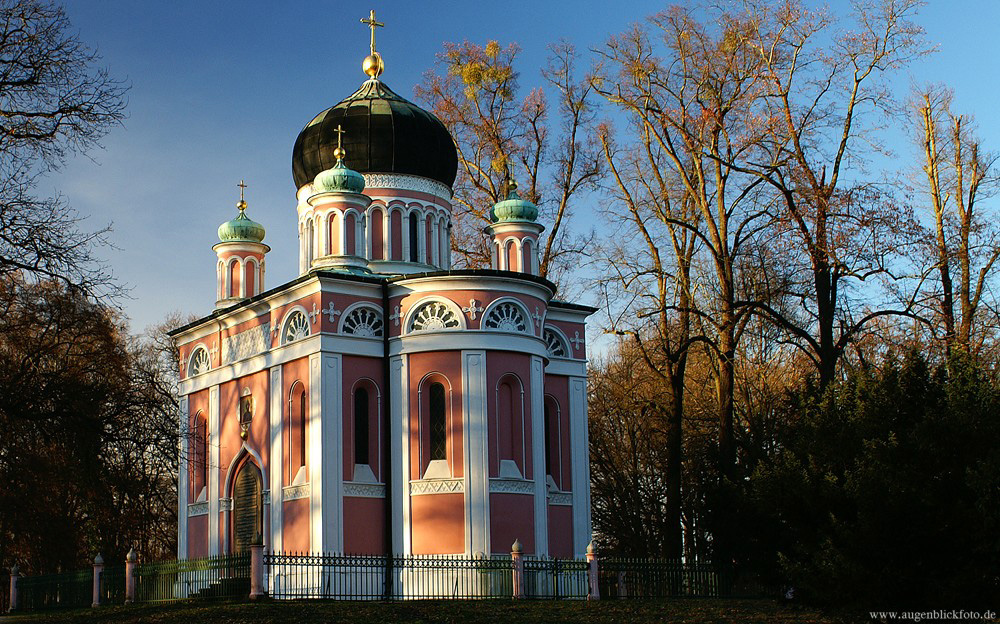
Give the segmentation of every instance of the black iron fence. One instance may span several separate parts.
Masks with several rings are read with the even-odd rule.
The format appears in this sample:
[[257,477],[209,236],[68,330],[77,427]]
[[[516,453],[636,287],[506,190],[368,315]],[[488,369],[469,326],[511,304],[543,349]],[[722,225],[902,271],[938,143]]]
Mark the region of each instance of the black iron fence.
[[300,599],[305,598],[328,599],[375,600],[386,598],[386,564],[390,564],[390,599],[449,598],[474,599],[512,597],[512,565],[510,556],[471,558],[460,556],[393,556],[389,562],[385,555],[356,556],[327,554],[321,555],[270,553],[264,555],[266,591],[271,597],[281,599]]
[[236,554],[138,565],[135,571],[135,602],[140,603],[166,602],[193,598],[244,598],[249,595],[251,574],[250,567],[250,552]]
[[728,575],[711,564],[685,562],[673,560],[658,560],[626,558],[600,560],[599,573],[599,585],[602,598],[660,598],[688,596],[693,597],[721,597],[729,594]]
[[[212,598],[248,599],[251,593],[277,599],[411,600],[416,599],[586,599],[595,583],[602,599],[651,599],[677,597],[727,597],[735,595],[730,576],[709,563],[619,558],[598,559],[592,569],[590,561],[502,555],[472,557],[443,555],[400,556],[281,553],[263,553],[259,547],[252,553],[126,566],[109,566],[62,574],[20,577],[17,586],[17,609],[28,611],[107,604],[123,604],[129,591],[137,604]],[[99,570],[95,593],[95,570]]]
[[72,572],[24,577],[19,578],[17,588],[19,610],[31,611],[69,608],[90,607],[93,601],[93,569]]

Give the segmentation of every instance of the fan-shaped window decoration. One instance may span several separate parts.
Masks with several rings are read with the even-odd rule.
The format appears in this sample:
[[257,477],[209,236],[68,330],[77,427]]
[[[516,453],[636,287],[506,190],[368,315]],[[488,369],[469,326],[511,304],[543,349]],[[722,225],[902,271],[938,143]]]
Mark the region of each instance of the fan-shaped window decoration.
[[555,357],[567,357],[567,349],[561,338],[556,333],[550,329],[546,328],[543,332],[543,336],[546,346],[549,355]]
[[346,316],[343,322],[343,333],[356,336],[374,338],[383,336],[383,322],[379,312],[371,308],[361,307],[353,310]]
[[203,347],[196,348],[191,357],[188,369],[189,376],[199,375],[210,370],[211,364],[208,351]]
[[493,308],[485,320],[484,324],[485,328],[503,331],[526,333],[528,325],[523,313],[517,305],[507,302],[503,302]]
[[284,331],[282,333],[282,345],[307,337],[310,333],[308,320],[303,312],[297,310],[291,313],[285,323]]
[[443,303],[434,301],[424,304],[414,314],[411,326],[411,331],[419,331],[448,329],[460,327],[460,323],[456,315],[448,306]]

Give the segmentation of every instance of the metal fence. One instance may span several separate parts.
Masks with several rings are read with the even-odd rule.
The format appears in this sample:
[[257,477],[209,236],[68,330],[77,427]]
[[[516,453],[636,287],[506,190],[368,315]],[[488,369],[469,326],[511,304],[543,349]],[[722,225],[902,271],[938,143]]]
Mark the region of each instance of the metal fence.
[[166,602],[194,598],[246,598],[250,592],[250,553],[237,554],[139,565],[136,570],[136,603]]
[[523,561],[524,579],[524,597],[538,599],[586,599],[588,592],[588,563],[583,560],[568,560],[525,557]]
[[610,558],[599,561],[599,585],[602,598],[639,598],[694,597],[721,597],[730,594],[728,576],[709,563],[693,563],[671,560]]
[[93,600],[93,569],[79,571],[18,578],[18,609],[28,611],[47,610],[51,609],[89,607]]
[[265,575],[268,595],[280,599],[331,599],[376,600],[385,598],[385,585],[386,564],[391,563],[391,599],[448,598],[477,599],[512,597],[512,566],[510,557],[470,558],[459,556],[393,556],[390,563],[385,555],[322,555],[270,553],[264,555]]

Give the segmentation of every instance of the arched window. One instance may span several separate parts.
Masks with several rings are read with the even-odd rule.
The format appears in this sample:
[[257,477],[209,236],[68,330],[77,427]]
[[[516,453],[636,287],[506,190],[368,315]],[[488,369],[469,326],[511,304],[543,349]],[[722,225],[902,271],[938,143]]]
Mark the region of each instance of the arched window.
[[484,324],[485,328],[508,332],[527,333],[529,325],[521,308],[517,305],[509,301],[500,303],[491,309],[487,314]]
[[534,273],[534,246],[532,240],[527,238],[522,241],[522,261],[521,270],[526,273]]
[[238,259],[231,259],[229,266],[229,282],[230,286],[229,297],[240,297],[240,279],[239,274],[240,264]]
[[200,500],[202,491],[207,486],[208,466],[208,426],[207,419],[202,411],[199,411],[195,418],[194,426],[193,473],[193,486],[195,500]]
[[408,256],[410,262],[416,262],[418,259],[418,219],[416,213],[410,213],[409,218],[409,252]]
[[191,355],[188,367],[188,377],[195,376],[206,372],[211,369],[211,362],[208,351],[204,346],[197,346]]
[[344,318],[342,325],[342,333],[350,335],[371,338],[381,337],[383,330],[383,324],[380,311],[376,308],[364,306],[355,308],[348,313]]
[[562,488],[564,485],[562,477],[561,434],[561,414],[559,405],[552,396],[546,395],[544,399],[544,427],[545,461],[546,475],[550,476],[557,487]]
[[252,297],[256,294],[255,289],[256,282],[255,275],[257,264],[256,260],[248,259],[244,267],[244,271],[245,297]]
[[290,389],[289,396],[289,420],[288,424],[289,438],[289,476],[294,479],[301,467],[305,466],[306,460],[306,430],[308,419],[308,398],[304,385],[299,381],[295,381]]
[[309,323],[304,313],[300,310],[296,310],[290,314],[285,322],[282,334],[282,344],[286,344],[309,336],[310,332]]
[[355,464],[369,464],[369,451],[370,437],[369,414],[369,394],[366,388],[361,387],[356,390],[354,394],[354,448]]
[[505,242],[506,270],[511,271],[519,271],[518,262],[518,251],[514,239],[510,238]]
[[568,357],[568,351],[567,347],[560,336],[550,328],[546,327],[543,331],[543,337],[549,356],[554,357]]
[[343,250],[341,244],[341,237],[340,233],[341,223],[341,216],[335,211],[330,213],[328,230],[330,243],[329,246],[329,253],[333,255],[343,254]]
[[383,214],[381,210],[376,209],[371,211],[371,226],[370,230],[371,250],[371,259],[376,260],[381,260],[385,259],[384,247],[385,243]]
[[459,328],[461,325],[457,315],[448,305],[439,301],[432,301],[421,305],[414,313],[410,325],[410,331],[420,331],[437,330]]
[[433,217],[428,215],[425,221],[425,239],[426,243],[425,248],[425,262],[428,264],[434,264],[433,249],[434,245],[433,243],[434,239],[433,230]]
[[447,460],[447,423],[444,385],[436,382],[429,385],[429,420],[430,460]]
[[345,237],[345,246],[344,255],[359,255],[357,247],[357,216],[352,212],[346,214],[344,219]]
[[307,222],[306,234],[307,238],[306,244],[307,254],[307,262],[310,266],[315,257],[315,229],[313,220],[309,219]]
[[503,478],[520,478],[526,474],[523,399],[523,387],[518,377],[512,374],[506,374],[498,381],[496,389],[496,431],[496,450],[499,463],[499,476]]

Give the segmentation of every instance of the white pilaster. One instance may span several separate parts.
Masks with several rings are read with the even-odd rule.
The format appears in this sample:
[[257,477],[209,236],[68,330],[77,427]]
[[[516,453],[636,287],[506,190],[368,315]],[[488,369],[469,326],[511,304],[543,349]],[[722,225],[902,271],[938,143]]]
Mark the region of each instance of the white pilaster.
[[393,390],[390,408],[390,424],[391,464],[396,473],[394,481],[394,495],[392,496],[393,518],[402,520],[393,524],[392,554],[412,554],[410,515],[409,476],[409,433],[408,405],[407,356],[395,356],[390,361],[390,386]]
[[542,357],[532,356],[530,366],[530,389],[531,441],[534,487],[535,556],[544,556],[548,555],[548,540],[547,485],[545,471],[545,454],[549,451],[545,448],[544,389],[544,374]]
[[465,555],[471,555],[476,552],[490,553],[489,495],[486,354],[485,350],[462,350],[463,432],[466,520]]
[[269,457],[270,497],[270,534],[269,547],[271,551],[278,552],[282,550],[283,506],[283,478],[284,458],[282,440],[283,407],[282,396],[282,368],[279,364],[270,369],[269,425],[270,447]]
[[310,540],[309,551],[313,553],[322,553],[324,546],[324,525],[322,512],[324,476],[323,471],[322,424],[321,414],[322,404],[322,379],[321,356],[318,352],[309,356],[309,409],[307,425],[307,453],[308,477],[311,485],[310,506]]
[[179,399],[179,433],[178,456],[178,524],[177,559],[187,559],[188,491],[189,456],[188,451],[189,421],[189,398],[185,396]]
[[570,451],[572,482],[574,556],[582,559],[585,555],[587,546],[591,540],[590,513],[589,459],[586,405],[586,377],[569,377],[569,397]]
[[220,426],[220,394],[218,385],[213,385],[209,391],[209,413],[208,436],[209,459],[208,466],[208,555],[213,556],[219,554],[219,518],[220,506],[219,502],[220,438],[219,434]]
[[323,353],[321,373],[322,404],[326,409],[321,418],[321,440],[318,452],[322,459],[322,517],[325,521],[327,530],[323,533],[322,551],[342,553],[344,541],[343,518],[343,426],[342,422],[343,390],[342,358],[340,354]]

